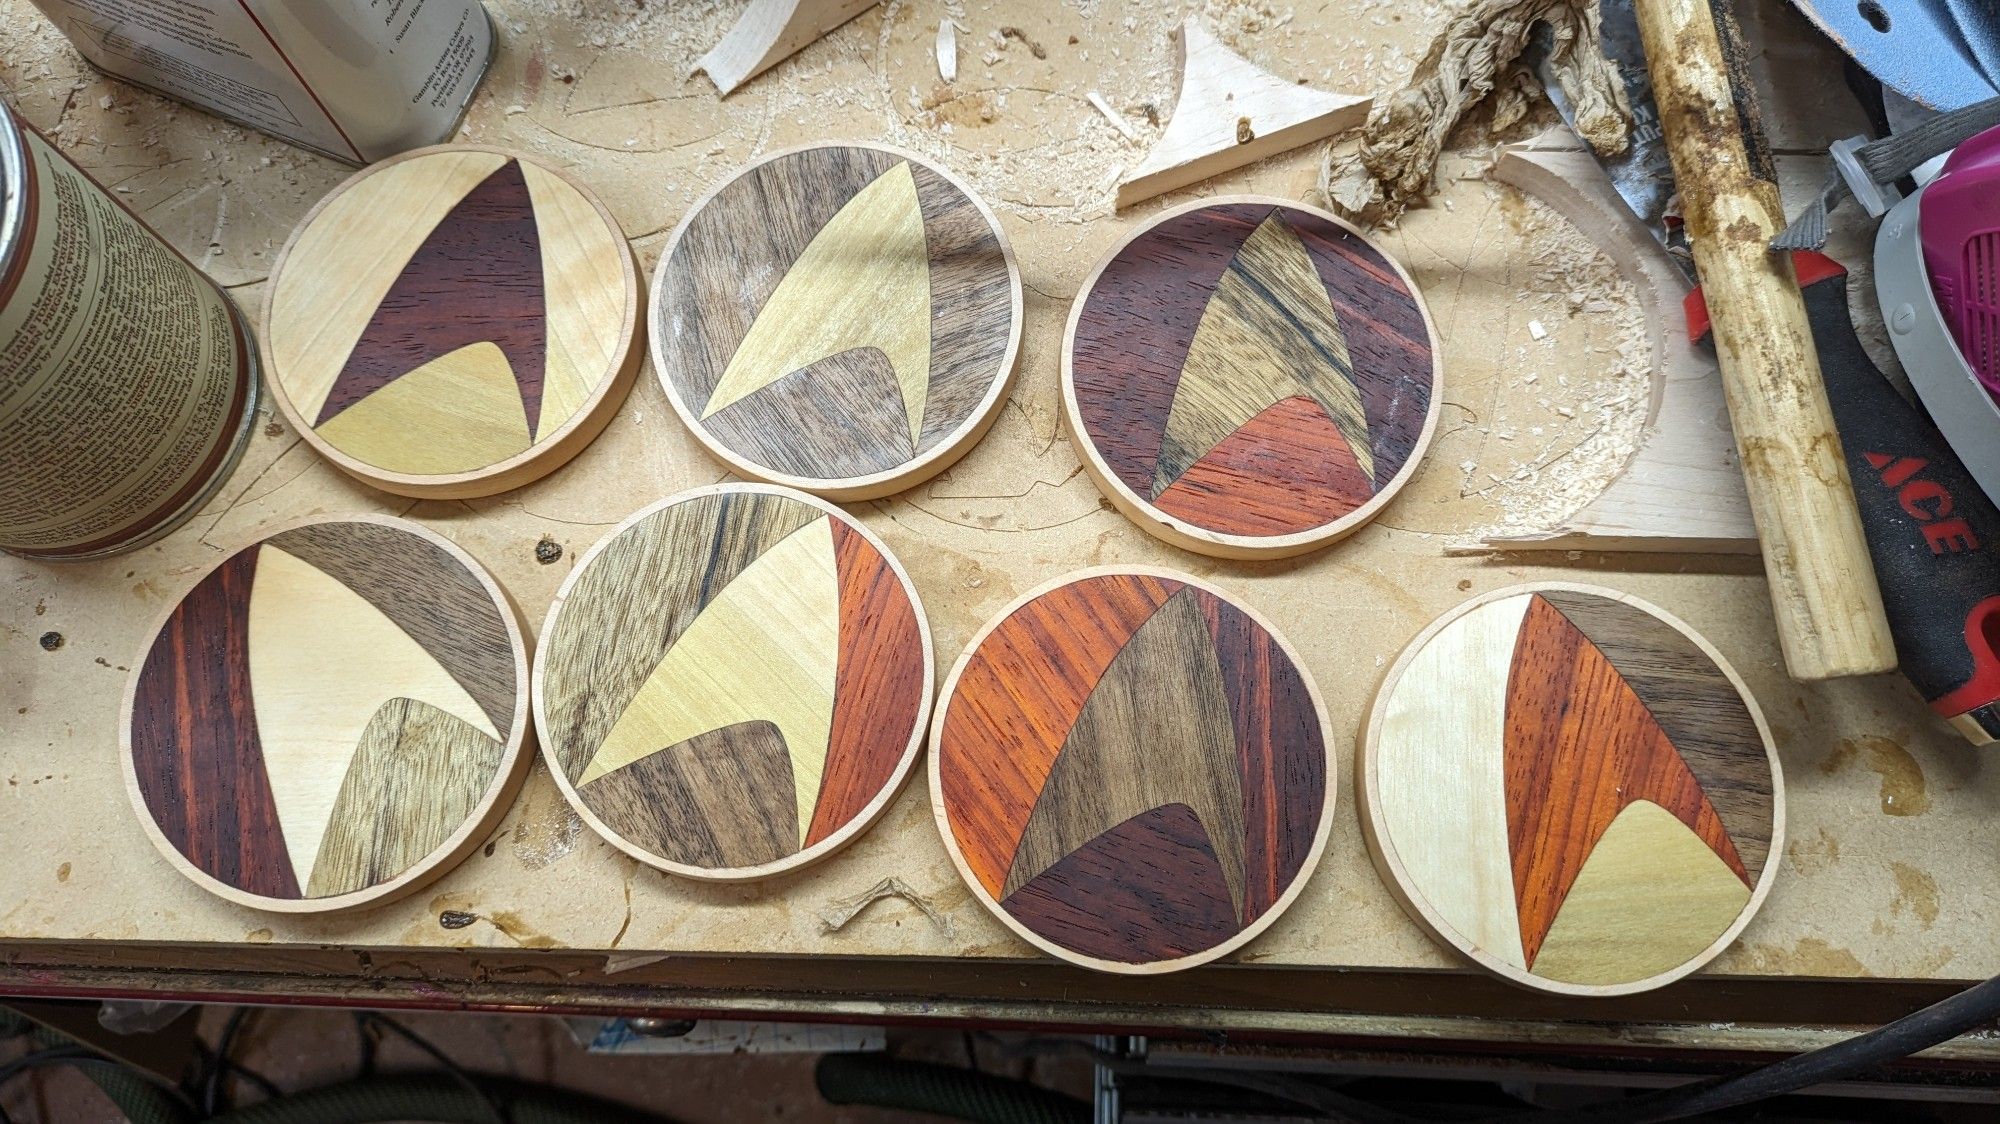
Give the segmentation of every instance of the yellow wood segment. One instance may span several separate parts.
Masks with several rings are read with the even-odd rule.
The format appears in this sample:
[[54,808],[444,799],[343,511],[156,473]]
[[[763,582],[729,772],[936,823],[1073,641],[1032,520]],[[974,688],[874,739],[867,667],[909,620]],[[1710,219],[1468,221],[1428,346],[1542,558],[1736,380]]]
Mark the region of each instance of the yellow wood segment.
[[526,451],[533,443],[516,377],[502,350],[495,343],[483,342],[462,347],[427,363],[380,388],[315,428],[317,432],[345,453],[380,469],[419,475],[478,471]]
[[257,730],[287,850],[296,872],[312,872],[346,773],[376,712],[391,699],[410,698],[460,719],[496,742],[501,736],[474,700],[436,659],[371,603],[322,571],[267,543],[260,551],[248,611],[249,668]]
[[932,296],[924,220],[911,167],[904,161],[887,170],[850,199],[814,237],[763,306],[701,411],[704,419],[780,379],[821,360],[859,347],[880,349],[895,372],[913,445],[919,440],[930,377]]
[[1350,365],[1345,338],[1324,287],[1299,238],[1275,211],[1253,231],[1221,278],[1200,319],[1177,385],[1154,481],[1155,498],[1203,456],[1256,415],[1280,400],[1303,394],[1318,400],[1348,443],[1362,472],[1373,482],[1375,475],[1373,452],[1359,391],[1346,373]]
[[1416,653],[1396,685],[1378,735],[1374,784],[1383,819],[1379,832],[1407,874],[1407,884],[1467,942],[1513,967],[1526,969],[1511,866],[1503,753],[1507,683],[1517,637],[1532,596],[1520,595],[1482,605],[1434,637]]
[[1615,819],[1588,858],[1560,908],[1531,970],[1538,976],[1579,985],[1609,985],[1641,980],[1679,967],[1702,953],[1735,922],[1749,901],[1751,890],[1688,826],[1659,805],[1643,800],[1628,805]]
[[[509,158],[493,152],[462,151],[438,154],[385,166],[337,196],[287,251],[287,260],[314,263],[311,269],[282,270],[276,275],[268,320],[271,377],[282,378],[286,395],[302,417],[317,418],[356,342],[403,269],[439,222],[475,187]],[[381,222],[385,210],[399,216],[395,224]]]
[[630,252],[614,236],[595,207],[572,185],[534,163],[519,163],[532,203],[540,236],[546,310],[546,356],[541,413],[535,439],[542,440],[574,416],[591,394],[598,380],[609,376],[626,311],[621,286],[606,282],[622,272],[621,256]]
[[792,763],[801,846],[819,790],[831,729],[839,643],[839,589],[830,519],[823,517],[798,529],[758,557],[715,596],[669,650],[616,721],[577,782],[580,787],[695,736],[741,722],[770,721],[783,737]]

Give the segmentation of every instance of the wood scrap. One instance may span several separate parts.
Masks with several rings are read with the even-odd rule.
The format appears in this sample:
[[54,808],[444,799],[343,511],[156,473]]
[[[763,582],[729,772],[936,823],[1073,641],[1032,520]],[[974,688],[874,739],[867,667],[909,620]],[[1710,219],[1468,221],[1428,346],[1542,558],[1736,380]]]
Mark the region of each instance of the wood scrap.
[[1597,152],[1612,156],[1626,149],[1631,115],[1618,71],[1601,53],[1598,4],[1576,0],[1471,0],[1433,41],[1406,88],[1373,104],[1358,151],[1336,154],[1330,150],[1322,166],[1321,191],[1336,210],[1369,224],[1391,223],[1403,210],[1431,195],[1443,144],[1459,123],[1491,96],[1494,100],[1491,127],[1498,132],[1522,119],[1539,84],[1522,58],[1537,24],[1548,23],[1555,37],[1548,57],[1559,84],[1574,107],[1578,130]]
[[1598,497],[1553,528],[1481,536],[1483,547],[1508,551],[1581,549],[1621,551],[1757,554],[1758,544],[1714,358],[1688,341],[1682,325],[1681,298],[1687,287],[1666,251],[1620,202],[1602,170],[1587,152],[1574,148],[1544,148],[1532,143],[1503,149],[1492,176],[1546,201],[1618,263],[1632,283],[1644,313],[1645,334],[1656,359],[1645,436],[1629,462]]
[[937,34],[935,48],[939,74],[942,81],[948,83],[954,82],[957,75],[957,27],[951,19],[947,18],[940,22]]
[[880,0],[750,0],[749,6],[724,38],[698,60],[694,71],[706,74],[717,88],[718,94],[725,97],[744,83],[878,3]]
[[1182,75],[1178,101],[1163,135],[1137,167],[1119,185],[1114,207],[1121,209],[1146,199],[1360,125],[1370,111],[1371,98],[1319,91],[1281,79],[1221,44],[1196,18],[1189,18],[1181,27]]
[[1139,135],[1127,119],[1110,105],[1098,91],[1093,90],[1088,92],[1087,99],[1127,140],[1136,141],[1140,139]]

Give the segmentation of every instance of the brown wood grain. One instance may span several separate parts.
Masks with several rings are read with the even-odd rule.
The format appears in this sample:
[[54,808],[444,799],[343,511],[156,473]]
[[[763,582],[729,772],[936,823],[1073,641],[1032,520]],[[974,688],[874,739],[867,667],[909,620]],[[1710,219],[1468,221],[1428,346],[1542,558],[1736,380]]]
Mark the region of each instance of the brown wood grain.
[[1243,797],[1234,729],[1216,651],[1202,611],[1203,592],[1183,586],[1132,635],[1093,686],[1045,780],[1018,843],[999,896],[1004,899],[1057,862],[1125,820],[1169,804],[1187,805],[1203,828],[1227,886],[1232,920],[1240,916],[1245,887]]
[[771,722],[754,720],[703,733],[583,786],[578,793],[592,812],[634,843],[673,862],[708,868],[747,867],[776,861],[797,852],[799,839],[792,766],[783,737]]
[[468,822],[502,766],[507,748],[461,719],[415,699],[399,698],[384,704],[371,719],[345,775],[306,888],[308,897],[333,897],[387,882],[420,864]]
[[1773,783],[1761,733],[1743,698],[1734,685],[1686,635],[1628,603],[1570,591],[1548,590],[1541,595],[1588,638],[1623,677],[1672,743],[1712,803],[1753,882],[1762,875],[1772,841],[1774,806]]
[[1096,682],[1131,637],[1184,583],[1146,575],[1122,574],[1097,576],[1051,590],[1017,609],[982,641],[958,677],[936,748],[942,801],[961,855],[982,886],[998,900],[1022,833],[1055,760]]
[[[790,153],[749,169],[689,217],[664,263],[653,343],[663,374],[698,414],[757,316],[812,239],[857,193],[906,157],[866,147],[829,146]],[[1003,377],[1012,315],[1011,281],[1005,255],[992,225],[964,192],[921,162],[909,161],[924,224],[932,298],[930,379],[924,419],[915,450],[898,458],[898,465],[941,443],[969,420],[995,380]],[[876,432],[892,402],[856,406],[862,396],[895,392],[892,378],[877,388],[873,365],[824,361],[811,367],[815,379],[864,378],[849,387],[817,389],[772,385],[715,413],[703,427],[732,451],[756,463],[807,478],[839,479],[857,465],[873,472],[888,450],[886,438],[863,440],[851,428]]]
[[1166,804],[1119,823],[1062,858],[1005,898],[1001,907],[1032,930],[1078,953],[1114,962],[1141,963],[1185,957],[1214,947],[1240,931],[1225,870],[1210,847],[1210,839],[1193,810],[1182,804]]
[[1141,233],[1111,259],[1093,286],[1077,319],[1070,358],[1076,399],[1088,438],[1113,473],[1139,496],[1151,495],[1167,421],[1197,327],[1222,277],[1251,233],[1277,210],[1300,241],[1322,282],[1345,337],[1368,428],[1378,487],[1387,484],[1407,462],[1422,431],[1434,391],[1432,345],[1419,302],[1381,254],[1360,237],[1310,212],[1244,201],[1206,207],[1168,219]]
[[[905,409],[893,368],[878,348],[857,348],[820,360],[709,416],[701,423],[727,446],[773,469],[805,478],[841,478],[890,471],[914,457]],[[799,441],[804,419],[814,419],[810,444]]]
[[480,580],[440,545],[390,526],[363,522],[327,522],[295,528],[272,537],[268,542],[327,574],[373,605],[434,657],[465,690],[505,738],[511,735],[517,703],[512,645],[501,610]]
[[1355,510],[1373,494],[1373,488],[1333,421],[1313,398],[1297,396],[1275,403],[1241,427],[1180,475],[1152,504],[1161,511],[1201,527],[1228,534],[1262,536],[1290,534],[1325,525]]
[[249,673],[247,612],[260,548],[253,546],[237,553],[201,580],[174,608],[137,673],[129,734],[135,779],[148,811],[168,842],[197,868],[224,883],[263,897],[299,899],[300,881],[286,851],[256,729]]
[[847,824],[878,795],[894,774],[922,708],[925,681],[922,640],[914,608],[894,570],[865,537],[837,520],[832,527],[840,590],[840,649],[831,732],[819,791],[804,843],[810,848]]
[[762,553],[790,534],[826,515],[820,508],[769,493],[729,492],[696,497],[667,507],[627,529],[579,575],[544,642],[541,704],[547,723],[544,748],[570,776],[580,775],[617,720],[673,644],[716,595]]
[[539,227],[520,163],[510,159],[480,182],[436,226],[393,283],[351,351],[314,423],[316,428],[384,386],[439,357],[474,343],[492,342],[502,349],[519,387],[528,434],[538,433],[546,362],[547,311]]
[[1641,700],[1602,652],[1541,594],[1535,594],[1523,619],[1509,672],[1504,746],[1508,831],[1523,950],[1530,967],[1566,897],[1594,847],[1620,811],[1636,800],[1652,801],[1683,822],[1748,885],[1751,881],[1723,823],[1692,772]]

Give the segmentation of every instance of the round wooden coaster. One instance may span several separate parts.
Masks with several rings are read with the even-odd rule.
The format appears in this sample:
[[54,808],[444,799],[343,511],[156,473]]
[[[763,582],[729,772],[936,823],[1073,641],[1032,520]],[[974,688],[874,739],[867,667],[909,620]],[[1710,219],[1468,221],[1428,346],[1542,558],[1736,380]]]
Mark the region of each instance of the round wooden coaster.
[[463,859],[504,813],[528,765],[528,655],[517,612],[491,576],[459,546],[419,525],[386,516],[352,515],[301,521],[238,551],[203,577],[166,615],[137,659],[124,699],[120,734],[129,795],[154,844],[183,874],[224,899],[286,914],[327,912],[385,901],[415,889]]
[[1272,924],[1300,893],[1327,842],[1335,799],[1327,717],[1315,685],[1290,647],[1266,621],[1212,585],[1173,571],[1123,566],[1090,570],[1051,582],[1018,599],[976,635],[948,678],[934,726],[930,775],[934,812],[947,849],[972,892],[1009,928],[1048,954],[1097,970],[1138,974],[1168,972],[1208,962],[1239,948]]
[[891,494],[937,474],[974,445],[995,420],[1013,376],[1022,325],[1022,285],[1010,247],[993,213],[961,181],[910,152],[879,146],[852,144],[787,150],[755,162],[700,200],[674,232],[652,283],[651,313],[653,361],[671,404],[702,445],[739,474],[848,502]]
[[1425,929],[1499,976],[1538,990],[1582,996],[1624,995],[1659,987],[1699,969],[1736,938],[1769,892],[1783,843],[1784,799],[1778,761],[1763,715],[1734,670],[1690,627],[1639,599],[1607,589],[1564,583],[1541,583],[1500,590],[1461,604],[1421,632],[1388,671],[1364,730],[1358,773],[1364,831],[1386,882]]
[[1287,200],[1225,196],[1170,210],[1136,232],[1099,264],[1073,304],[1063,347],[1062,386],[1068,428],[1084,465],[1105,496],[1149,533],[1185,549],[1222,557],[1285,557],[1318,548],[1350,534],[1375,516],[1408,480],[1432,437],[1441,404],[1435,334],[1423,301],[1406,272],[1354,229],[1329,214]]
[[376,487],[403,495],[454,498],[489,495],[527,484],[566,463],[599,434],[628,392],[639,363],[638,273],[621,229],[595,196],[563,173],[518,153],[483,146],[449,145],[415,150],[363,169],[318,203],[295,231],[274,266],[265,308],[262,358],[277,407],[312,446],[342,470]]
[[934,683],[931,642],[922,604],[906,573],[878,538],[837,508],[807,495],[764,485],[726,484],[683,492],[637,512],[586,553],[559,591],[546,619],[535,667],[535,720],[553,777],[586,822],[620,849],[653,867],[694,878],[737,882],[792,870],[826,857],[864,832],[901,788],[920,749]]

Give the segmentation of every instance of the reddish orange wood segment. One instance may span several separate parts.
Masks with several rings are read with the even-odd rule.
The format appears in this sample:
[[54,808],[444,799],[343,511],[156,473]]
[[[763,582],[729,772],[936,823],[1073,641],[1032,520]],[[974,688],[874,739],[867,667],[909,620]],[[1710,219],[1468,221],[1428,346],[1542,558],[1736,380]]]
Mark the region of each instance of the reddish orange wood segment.
[[1505,735],[1505,766],[1509,836],[1523,950],[1530,966],[1586,860],[1620,811],[1636,800],[1652,801],[1683,822],[1749,886],[1741,859],[1702,787],[1647,708],[1602,651],[1541,595],[1534,595],[1521,626],[1508,678]]
[[998,896],[1039,792],[1092,687],[1132,635],[1181,585],[1146,575],[1117,575],[1053,590],[1018,610],[988,636],[960,677],[941,740],[944,746],[1007,747],[1004,753],[941,753],[939,760],[946,806],[961,853],[989,893]]
[[901,757],[900,749],[921,710],[924,675],[920,659],[852,658],[860,652],[921,652],[921,638],[915,612],[896,575],[868,540],[840,521],[832,526],[840,595],[840,651],[831,731],[822,783],[804,846],[814,846],[854,818],[887,785]]
[[1217,445],[1153,502],[1160,510],[1191,523],[1224,533],[1253,536],[1273,536],[1307,531],[1353,512],[1374,490],[1329,416],[1311,397],[1295,396],[1273,404]]

